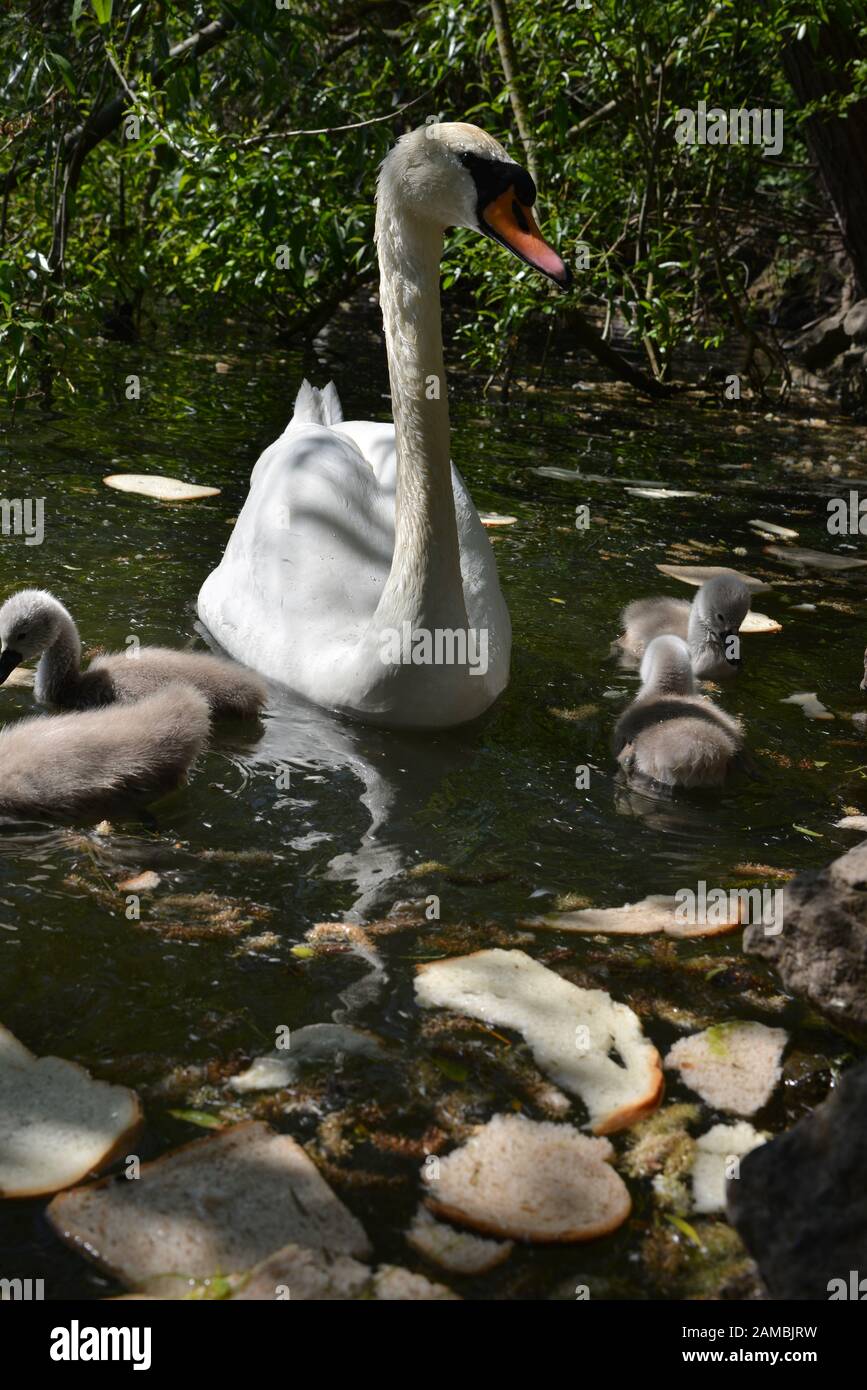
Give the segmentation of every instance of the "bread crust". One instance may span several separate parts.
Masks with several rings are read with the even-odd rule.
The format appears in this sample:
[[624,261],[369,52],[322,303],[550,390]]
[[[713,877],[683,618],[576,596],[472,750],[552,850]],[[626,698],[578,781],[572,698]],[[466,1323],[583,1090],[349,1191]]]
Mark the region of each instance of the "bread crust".
[[125,1092],[133,1101],[133,1113],[129,1123],[99,1158],[96,1163],[80,1169],[61,1186],[39,1184],[13,1190],[0,1188],[0,1200],[23,1200],[62,1193],[81,1184],[88,1178],[102,1171],[116,1161],[140,1134],[144,1124],[144,1114],[140,1099],[136,1092],[128,1088],[94,1078],[86,1068],[77,1062],[48,1055],[44,1058],[38,1058],[31,1053],[35,1063],[52,1060],[62,1061],[67,1068],[72,1068],[83,1076],[92,1085]]

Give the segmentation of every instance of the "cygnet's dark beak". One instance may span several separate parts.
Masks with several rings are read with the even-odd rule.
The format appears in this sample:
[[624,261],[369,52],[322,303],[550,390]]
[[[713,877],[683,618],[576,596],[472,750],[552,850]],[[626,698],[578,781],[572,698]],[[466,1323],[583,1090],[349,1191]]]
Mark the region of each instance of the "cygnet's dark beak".
[[23,655],[12,649],[7,647],[0,655],[0,684],[3,684],[11,673],[23,660]]

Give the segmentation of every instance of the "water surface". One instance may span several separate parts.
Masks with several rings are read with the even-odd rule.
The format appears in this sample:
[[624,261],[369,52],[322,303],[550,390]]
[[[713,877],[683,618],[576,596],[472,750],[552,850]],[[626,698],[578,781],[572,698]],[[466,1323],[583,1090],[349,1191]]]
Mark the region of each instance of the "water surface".
[[[521,921],[574,895],[604,906],[689,886],[737,883],[736,865],[797,869],[822,864],[855,841],[832,825],[847,808],[867,811],[867,758],[859,713],[865,570],[833,575],[782,564],[746,524],[755,516],[798,529],[800,545],[860,555],[860,538],[828,538],[825,503],[867,475],[867,446],[854,428],[685,399],[661,409],[588,379],[585,366],[563,360],[556,378],[506,404],[482,398],[479,384],[456,372],[452,392],[453,453],[480,510],[516,515],[518,524],[492,532],[515,635],[512,682],[500,704],[475,726],[436,735],[398,735],[351,726],[274,689],[263,724],[221,728],[187,786],[155,809],[155,823],[62,829],[5,826],[0,834],[0,1020],[38,1054],[55,1053],[142,1090],[149,1124],[138,1150],[147,1157],[204,1133],[170,1110],[248,1113],[224,1088],[223,1077],[272,1045],[275,1028],[341,1019],[371,1028],[394,1049],[383,1064],[355,1060],[310,1076],[313,1097],[267,1101],[269,1118],[319,1152],[322,1118],[345,1110],[354,1148],[326,1168],[329,1180],[363,1220],[379,1257],[424,1268],[401,1238],[415,1205],[424,1137],[450,1100],[478,1121],[510,1105],[547,1118],[497,1055],[502,1046],[479,1030],[464,1050],[429,1033],[412,997],[413,965],[464,948],[513,941],[579,982],[605,988],[637,1009],[648,1034],[662,1050],[697,1017],[754,1018],[791,1027],[803,1065],[759,1119],[778,1129],[822,1096],[852,1047],[794,1003],[768,1004],[777,987],[762,966],[742,962],[738,936],[677,946],[525,933]],[[194,598],[220,556],[257,455],[285,427],[304,362],[240,342],[214,348],[98,346],[75,363],[76,394],[46,411],[21,412],[0,437],[2,495],[46,498],[46,537],[41,547],[8,537],[0,548],[0,594],[31,583],[52,589],[76,614],[86,646],[121,648],[132,634],[144,643],[199,644]],[[755,772],[718,797],[681,802],[629,796],[616,782],[608,745],[614,721],[637,684],[608,654],[626,601],[651,592],[692,595],[654,568],[661,561],[737,565],[774,585],[755,605],[784,623],[781,635],[746,639],[744,674],[720,701],[745,719]],[[648,1183],[632,1182],[636,1213],[618,1235],[583,1249],[519,1251],[493,1275],[453,1287],[478,1297],[545,1297],[587,1277],[595,1291],[630,1297],[682,1295],[698,1278],[687,1240],[652,1209]],[[97,1297],[116,1287],[52,1236],[35,1201],[0,1210],[1,1273],[45,1278],[51,1297]],[[441,922],[376,939],[385,971],[358,990],[371,965],[351,950],[310,955],[306,934],[316,922],[381,920],[396,900],[440,898]],[[389,408],[383,351],[374,334],[354,348],[335,346],[316,370],[337,380],[347,418],[384,418]],[[106,473],[157,472],[221,487],[219,498],[168,507],[104,488]],[[117,883],[139,868],[156,868],[162,883],[132,922]],[[622,477],[701,493],[697,498],[650,500],[626,492]],[[9,722],[31,711],[32,691],[10,686],[0,691],[0,718]],[[836,718],[815,722],[783,698],[814,690]],[[538,467],[580,470],[596,480],[539,477]],[[653,1254],[659,1229],[674,1243],[671,1265]],[[575,529],[576,506],[591,506],[590,530]],[[141,377],[141,400],[125,399],[128,374]],[[575,788],[579,765],[591,768],[589,788]],[[413,1140],[405,1153],[377,1132]],[[225,928],[208,940],[201,921]]]

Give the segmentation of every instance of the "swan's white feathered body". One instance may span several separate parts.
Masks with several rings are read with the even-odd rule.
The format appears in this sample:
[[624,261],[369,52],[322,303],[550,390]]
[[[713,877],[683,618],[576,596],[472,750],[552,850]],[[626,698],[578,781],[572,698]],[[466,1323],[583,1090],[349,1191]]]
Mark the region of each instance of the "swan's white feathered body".
[[[473,675],[471,666],[391,664],[383,661],[385,623],[374,618],[391,570],[395,543],[396,448],[394,424],[363,421],[343,422],[333,387],[320,394],[305,384],[286,432],[260,456],[251,476],[250,489],[221,562],[204,583],[199,596],[199,616],[221,645],[236,659],[318,703],[375,722],[421,727],[454,724],[480,715],[507,686],[512,628],[488,536],[457,469],[451,473],[466,618],[460,626],[487,633],[487,672]],[[407,575],[407,595],[421,576]],[[395,615],[399,632],[404,621],[419,621]]]
[[403,136],[381,166],[377,195],[376,242],[381,274],[380,296],[389,366],[394,424],[342,421],[333,386],[320,394],[304,383],[291,424],[255,465],[248,496],[222,561],[201,589],[198,613],[230,655],[312,700],[361,720],[405,727],[444,727],[474,719],[492,704],[508,681],[511,633],[490,544],[463,482],[450,463],[448,410],[439,303],[439,270],[445,228],[457,225],[484,232],[565,287],[570,273],[539,233],[531,213],[536,187],[496,141],[472,125],[451,123],[425,127]]

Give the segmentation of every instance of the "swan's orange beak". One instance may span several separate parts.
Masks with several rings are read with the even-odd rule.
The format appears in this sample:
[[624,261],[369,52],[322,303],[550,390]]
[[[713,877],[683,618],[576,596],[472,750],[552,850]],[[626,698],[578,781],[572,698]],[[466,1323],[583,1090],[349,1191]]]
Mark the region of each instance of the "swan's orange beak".
[[564,290],[572,284],[571,272],[554,249],[543,238],[531,209],[518,200],[514,187],[510,185],[504,192],[485,207],[480,216],[482,230],[505,246],[527,264],[545,274]]

